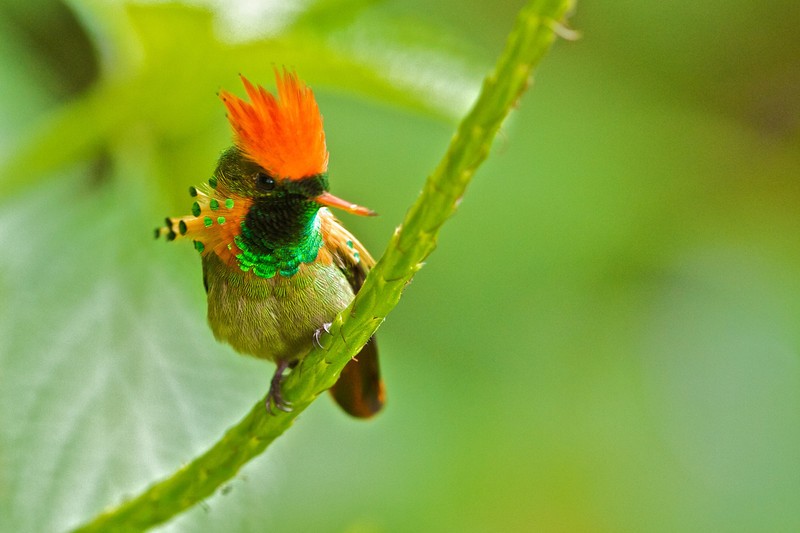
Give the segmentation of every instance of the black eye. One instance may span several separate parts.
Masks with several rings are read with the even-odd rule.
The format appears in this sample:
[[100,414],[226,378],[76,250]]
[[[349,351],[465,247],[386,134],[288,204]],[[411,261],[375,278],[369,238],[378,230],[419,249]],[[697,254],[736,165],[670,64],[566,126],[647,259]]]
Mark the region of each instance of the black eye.
[[268,191],[274,190],[276,184],[275,179],[263,172],[259,172],[256,177],[256,181],[258,186],[261,190]]

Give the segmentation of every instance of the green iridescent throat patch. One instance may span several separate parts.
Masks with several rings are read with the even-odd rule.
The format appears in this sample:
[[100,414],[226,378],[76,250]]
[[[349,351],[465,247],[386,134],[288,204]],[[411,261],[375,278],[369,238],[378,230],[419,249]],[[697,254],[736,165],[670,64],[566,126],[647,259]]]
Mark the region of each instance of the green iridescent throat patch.
[[243,236],[249,233],[246,227],[242,227],[243,233],[234,239],[241,252],[236,257],[242,270],[246,272],[251,271],[256,275],[263,278],[271,278],[278,274],[285,277],[289,277],[297,273],[302,263],[311,263],[315,261],[322,244],[322,235],[320,231],[320,219],[316,215],[312,220],[306,236],[298,245],[290,246],[284,246],[271,249],[267,252],[258,252],[248,245],[247,239]]

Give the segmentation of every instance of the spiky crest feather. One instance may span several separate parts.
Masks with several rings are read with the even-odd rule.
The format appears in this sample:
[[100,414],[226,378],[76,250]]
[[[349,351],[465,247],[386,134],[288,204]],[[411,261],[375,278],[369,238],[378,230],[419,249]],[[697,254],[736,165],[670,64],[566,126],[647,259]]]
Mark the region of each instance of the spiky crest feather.
[[228,111],[228,119],[234,131],[235,143],[241,151],[275,177],[281,179],[298,179],[326,172],[328,160],[322,117],[312,91],[295,74],[284,69],[282,74],[275,68],[277,98],[260,86],[254,86],[242,75],[241,79],[250,102],[245,101],[226,91],[222,91],[220,95]]

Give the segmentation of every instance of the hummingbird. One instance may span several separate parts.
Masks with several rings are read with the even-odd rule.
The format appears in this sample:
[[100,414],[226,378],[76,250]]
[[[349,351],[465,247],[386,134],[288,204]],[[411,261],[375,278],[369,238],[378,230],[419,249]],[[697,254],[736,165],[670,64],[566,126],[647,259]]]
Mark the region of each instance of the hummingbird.
[[[234,144],[222,153],[211,178],[201,186],[188,188],[193,199],[191,215],[165,218],[165,226],[156,230],[156,238],[163,236],[169,241],[189,238],[201,256],[203,281],[207,297],[207,319],[216,340],[230,344],[237,352],[277,363],[266,399],[267,412],[273,413],[272,407],[289,412],[292,406],[281,393],[282,378],[310,351],[337,314],[351,302],[375,262],[365,247],[335,218],[329,208],[337,208],[356,215],[374,216],[373,210],[342,200],[329,192],[327,148],[322,116],[312,91],[295,73],[285,70],[275,69],[276,96],[240,75],[249,102],[223,90],[219,93],[233,131]],[[380,377],[376,342],[372,337],[356,357],[347,363],[331,392],[336,402],[350,415],[364,419],[377,413],[384,404],[384,387]]]

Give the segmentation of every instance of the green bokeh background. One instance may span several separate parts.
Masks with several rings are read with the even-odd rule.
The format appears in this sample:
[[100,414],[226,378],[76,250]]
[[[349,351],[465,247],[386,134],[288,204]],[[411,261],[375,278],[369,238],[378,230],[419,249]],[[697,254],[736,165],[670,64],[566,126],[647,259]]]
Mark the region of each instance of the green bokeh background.
[[[794,0],[579,3],[570,24],[583,38],[558,42],[501,134],[434,253],[379,332],[389,402],[384,414],[367,423],[350,419],[323,397],[302,414],[295,426],[215,496],[162,528],[166,531],[796,531],[800,529],[800,209],[800,12]],[[457,120],[499,51],[521,2],[324,1],[309,14],[275,7],[295,23],[283,28],[271,17],[269,39],[238,34],[233,23],[198,6],[41,0],[28,4],[0,2],[0,246],[0,531],[64,531],[173,470],[209,446],[263,394],[273,368],[215,343],[206,323],[199,262],[191,247],[152,241],[151,230],[164,216],[188,212],[187,186],[205,181],[230,137],[216,90],[239,90],[237,72],[270,86],[272,65],[292,65],[315,89],[325,118],[333,193],[380,211],[379,219],[341,218],[378,255],[444,150]]]

